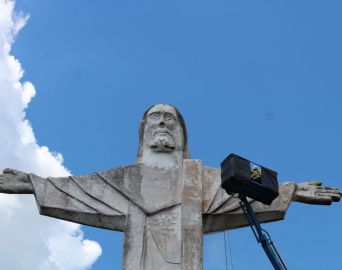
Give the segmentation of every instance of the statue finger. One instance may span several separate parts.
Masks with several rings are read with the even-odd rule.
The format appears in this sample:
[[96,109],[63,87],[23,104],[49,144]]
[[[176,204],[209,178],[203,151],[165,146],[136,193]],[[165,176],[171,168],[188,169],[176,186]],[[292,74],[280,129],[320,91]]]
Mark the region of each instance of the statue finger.
[[9,174],[16,175],[20,172],[18,170],[9,168],[5,168],[3,171],[4,174]]
[[305,192],[298,192],[295,197],[295,201],[308,204],[328,205],[330,205],[332,202],[332,198],[329,196],[322,194],[316,194],[312,196],[308,196]]
[[338,190],[338,188],[334,187],[326,187],[321,186],[317,187],[318,189],[325,190]]
[[339,202],[341,198],[341,195],[331,195],[331,197],[334,203],[335,202]]
[[315,198],[315,203],[313,204],[326,205],[331,205],[333,201],[332,197],[328,195],[326,197],[326,195],[324,196],[320,195]]
[[328,195],[332,194],[341,196],[342,195],[342,191],[338,190],[324,189],[319,189],[316,191],[320,194],[324,194],[322,195],[326,194],[330,194]]
[[309,181],[307,182],[309,185],[320,186],[322,185],[322,181],[318,180],[312,180],[314,181]]
[[342,194],[341,192],[338,192],[330,190],[325,190],[327,191],[321,191],[319,194],[319,196],[327,197],[331,197],[331,198],[333,202],[337,202],[340,201]]

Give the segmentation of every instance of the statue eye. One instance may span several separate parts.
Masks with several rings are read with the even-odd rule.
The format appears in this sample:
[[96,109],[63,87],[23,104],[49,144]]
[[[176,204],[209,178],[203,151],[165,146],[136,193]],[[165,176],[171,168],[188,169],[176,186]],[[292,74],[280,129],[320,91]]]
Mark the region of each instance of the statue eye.
[[169,114],[166,114],[165,116],[165,120],[168,121],[170,121],[174,119],[173,115]]
[[161,117],[160,116],[158,113],[154,113],[149,116],[152,120],[157,120]]

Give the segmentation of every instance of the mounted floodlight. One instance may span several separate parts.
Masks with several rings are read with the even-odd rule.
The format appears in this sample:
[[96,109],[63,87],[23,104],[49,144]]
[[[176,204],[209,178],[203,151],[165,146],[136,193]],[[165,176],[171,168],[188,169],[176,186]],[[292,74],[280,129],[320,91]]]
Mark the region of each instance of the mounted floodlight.
[[277,179],[277,172],[256,164],[246,159],[234,154],[231,154],[223,160],[221,164],[221,172],[222,188],[225,189],[228,194],[233,194],[237,193],[242,196],[246,196],[261,202],[265,204],[270,205],[275,198],[279,195],[279,191]]
[[254,163],[246,159],[234,154],[231,154],[221,162],[221,186],[229,194],[238,194],[240,201],[241,208],[245,214],[253,232],[257,240],[261,245],[273,266],[275,270],[287,270],[286,266],[269,235],[265,230],[261,228],[260,224],[246,196],[266,204],[270,205],[275,198],[279,195],[279,191],[277,179],[277,172],[271,170],[267,168]]

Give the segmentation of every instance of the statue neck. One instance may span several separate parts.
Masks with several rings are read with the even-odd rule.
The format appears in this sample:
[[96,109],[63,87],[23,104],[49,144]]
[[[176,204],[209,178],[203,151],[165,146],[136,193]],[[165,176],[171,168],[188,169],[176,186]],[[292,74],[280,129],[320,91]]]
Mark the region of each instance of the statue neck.
[[171,168],[176,167],[182,164],[182,152],[180,151],[175,151],[170,153],[160,152],[155,152],[150,149],[151,148],[145,147],[147,148],[144,147],[142,155],[141,162],[145,165],[153,167],[166,168]]

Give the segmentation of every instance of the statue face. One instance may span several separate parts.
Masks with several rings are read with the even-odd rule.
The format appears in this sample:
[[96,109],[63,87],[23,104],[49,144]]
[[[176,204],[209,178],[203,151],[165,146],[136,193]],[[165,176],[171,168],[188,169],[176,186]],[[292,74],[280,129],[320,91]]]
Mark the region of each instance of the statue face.
[[144,138],[145,142],[152,151],[157,152],[171,152],[182,149],[183,142],[183,138],[181,128],[176,112],[173,107],[165,104],[158,104],[150,109],[147,114]]

